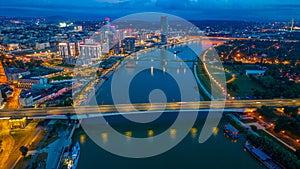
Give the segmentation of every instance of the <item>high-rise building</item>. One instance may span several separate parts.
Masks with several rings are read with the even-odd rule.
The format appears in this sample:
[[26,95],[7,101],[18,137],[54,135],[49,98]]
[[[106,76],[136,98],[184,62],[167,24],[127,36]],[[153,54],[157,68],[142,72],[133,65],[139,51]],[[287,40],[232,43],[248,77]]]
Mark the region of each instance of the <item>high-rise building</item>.
[[292,32],[294,28],[294,17],[292,20],[290,31]]
[[109,48],[109,43],[105,42],[103,43],[102,44],[102,53],[105,54],[109,53],[110,47]]
[[70,54],[68,53],[70,53],[69,50],[68,43],[66,42],[62,42],[58,44],[60,56],[63,58],[68,58]]
[[110,26],[110,18],[105,18],[105,30],[109,30]]
[[74,57],[79,56],[79,43],[77,42],[73,43],[69,43],[70,56]]
[[94,40],[95,38],[95,42],[102,43],[103,39],[103,35],[101,31],[96,31],[94,35],[92,36]]
[[99,44],[80,44],[80,57],[86,59],[101,59],[102,57],[102,52],[101,45]]
[[134,37],[126,37],[123,41],[123,46],[125,47],[123,47],[125,51],[131,53],[135,51],[135,42],[136,38]]
[[167,42],[168,28],[168,20],[167,16],[162,16],[161,19],[161,41],[163,42]]
[[67,58],[79,56],[79,43],[77,42],[70,43],[68,42],[60,42],[62,43],[58,43],[59,51],[61,57],[63,58]]

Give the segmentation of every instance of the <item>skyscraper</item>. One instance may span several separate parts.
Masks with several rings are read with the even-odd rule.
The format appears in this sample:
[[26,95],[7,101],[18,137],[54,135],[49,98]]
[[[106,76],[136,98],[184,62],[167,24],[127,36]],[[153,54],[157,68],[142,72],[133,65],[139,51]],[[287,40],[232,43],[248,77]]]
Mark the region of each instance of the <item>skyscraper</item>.
[[134,37],[126,37],[123,41],[123,43],[125,51],[129,52],[130,53],[134,52],[135,50],[135,42],[136,38]]
[[102,57],[102,49],[100,44],[95,42],[95,40],[93,39],[85,39],[84,43],[81,43],[79,47],[80,50],[79,51],[80,57],[84,59],[101,59]]
[[294,28],[294,17],[292,20],[290,31],[292,32]]
[[162,16],[161,19],[161,41],[163,42],[167,42],[168,28],[168,20],[167,16]]
[[68,58],[70,56],[69,47],[68,43],[66,42],[62,42],[58,44],[60,56],[63,58]]
[[161,33],[165,35],[169,34],[168,33],[168,21],[167,16],[162,16],[161,19]]
[[110,23],[110,18],[105,18],[105,29],[106,31],[109,30],[110,26],[111,26]]
[[77,42],[70,43],[68,42],[60,42],[59,44],[58,42],[59,52],[62,58],[66,58],[75,57],[79,55],[79,43]]
[[74,43],[69,43],[70,56],[74,57],[79,56],[79,43],[77,42],[72,42]]

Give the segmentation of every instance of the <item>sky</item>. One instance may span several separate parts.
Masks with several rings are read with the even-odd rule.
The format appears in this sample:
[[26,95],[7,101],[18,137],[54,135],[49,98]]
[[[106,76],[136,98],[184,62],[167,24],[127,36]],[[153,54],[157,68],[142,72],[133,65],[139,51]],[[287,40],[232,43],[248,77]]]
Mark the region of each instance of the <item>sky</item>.
[[0,0],[0,16],[32,16],[36,17],[53,16],[62,16],[74,19],[92,19],[104,17],[118,18],[130,14],[145,12],[162,12],[176,15],[189,20],[236,20],[267,21],[289,21],[293,18],[300,21],[300,0]]

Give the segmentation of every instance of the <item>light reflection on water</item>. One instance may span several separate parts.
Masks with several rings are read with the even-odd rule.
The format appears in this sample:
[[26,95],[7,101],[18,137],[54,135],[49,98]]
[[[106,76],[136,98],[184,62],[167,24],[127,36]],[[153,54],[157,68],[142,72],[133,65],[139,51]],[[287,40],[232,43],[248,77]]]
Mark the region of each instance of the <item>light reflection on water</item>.
[[171,139],[176,139],[176,135],[177,131],[176,129],[170,129],[170,135]]
[[[192,129],[191,127],[190,133],[193,139],[197,138],[198,134],[198,129],[194,127]],[[104,132],[102,133],[101,134],[101,138],[103,143],[107,143],[108,141],[108,133]],[[155,130],[151,129],[148,130],[144,132],[147,132],[147,137],[149,138],[153,138],[155,135]],[[175,129],[170,129],[169,134],[170,132],[170,138],[172,139],[176,139],[177,130]],[[130,138],[133,137],[133,131],[127,131],[123,134],[127,137],[127,141],[130,141]],[[83,144],[86,142],[86,136],[87,135],[83,134],[81,135],[80,136],[80,143]],[[214,127],[212,130],[213,135],[216,136],[217,136],[219,132],[219,128],[218,127]],[[231,138],[228,135],[224,134],[225,137],[229,139]],[[232,142],[236,143],[238,141],[233,139],[232,138]],[[145,134],[141,134],[139,135],[143,135]]]
[[[128,131],[124,132],[125,137],[126,135],[127,141],[130,141],[132,137],[138,136],[145,136],[148,138],[153,138],[155,135],[155,133],[159,133],[157,130],[157,132],[153,129],[148,129],[150,130],[145,130],[139,131],[141,130],[135,131]],[[199,130],[199,129],[195,127],[194,127],[190,129],[190,135],[191,135],[193,139],[197,138]],[[101,134],[101,139],[104,144],[105,144],[108,142],[108,138],[110,133],[104,132],[102,133]],[[85,144],[86,142],[87,137],[86,134],[80,134],[79,137],[79,141],[81,144]],[[176,139],[177,131],[176,129],[171,129],[169,130],[170,138],[172,139]],[[213,136],[218,136],[220,131],[218,127],[214,127],[212,130]],[[238,139],[231,139],[231,137],[224,133],[223,132],[224,137],[231,141],[231,142],[236,143],[238,142]],[[138,134],[134,136],[133,133],[133,132],[135,132]],[[147,133],[146,135],[143,133]]]
[[[199,129],[194,127],[192,129],[191,127],[190,133],[193,139],[197,138]],[[147,137],[149,138],[153,138],[155,135],[155,133],[159,133],[160,132],[155,132],[155,130],[151,129],[148,130],[144,132],[147,132]],[[101,133],[101,138],[103,143],[107,143],[108,141],[108,135],[110,135],[106,132],[102,132],[104,133]],[[176,139],[177,130],[175,129],[170,129],[169,134],[170,132],[170,138],[172,139]],[[127,131],[123,134],[127,137],[127,141],[130,141],[130,138],[133,137],[133,131]],[[81,134],[79,137],[80,143],[83,144],[86,142],[86,136],[85,134]],[[216,136],[219,134],[219,129],[218,127],[214,127],[212,130],[213,135]],[[230,137],[224,133],[224,135],[226,138],[231,140],[232,142],[237,143],[237,139],[230,139]],[[139,133],[139,135],[144,135],[143,133]]]
[[84,144],[86,141],[86,135],[85,134],[81,134],[79,140],[81,144]]
[[154,68],[155,67],[151,66],[151,71],[150,69],[151,73],[151,76],[154,76]]
[[193,139],[196,138],[198,130],[197,128],[192,128],[190,131],[191,134]]
[[152,130],[148,130],[148,137],[153,137],[154,133],[154,131]]
[[218,135],[219,129],[220,128],[214,127],[212,132],[214,136]]
[[[77,169],[94,169],[98,164],[102,168],[107,168],[120,169],[124,168],[137,169],[141,168],[146,169],[163,169],[167,168],[180,169],[184,168],[193,169],[205,168],[210,169],[230,168],[231,169],[258,169],[263,168],[250,153],[244,151],[245,136],[241,135],[238,140],[233,140],[228,137],[218,128],[213,128],[214,134],[208,141],[203,144],[198,144],[198,138],[202,128],[202,121],[201,124],[197,123],[190,131],[188,135],[181,143],[171,150],[161,155],[152,158],[140,159],[133,159],[123,158],[109,153],[97,146],[89,137],[84,135],[82,130],[77,130],[74,135],[74,142],[79,141],[81,145],[81,155],[79,159],[79,163]],[[136,128],[135,126],[118,124],[119,125],[113,126],[122,131],[118,132],[128,137],[124,141],[124,149],[129,150],[133,147],[132,142],[132,138],[142,137],[144,138],[148,138],[149,143],[153,142],[156,135],[160,134],[163,129],[164,131],[164,124],[155,124],[151,127],[141,128]],[[113,139],[112,133],[104,132],[99,135],[102,142],[108,145],[110,140]],[[172,128],[168,131],[170,143],[176,139],[176,135],[181,132],[180,128]],[[84,142],[80,141],[83,137],[87,137]],[[224,122],[223,120],[219,126],[223,126]],[[192,165],[186,166],[187,162]],[[218,159],[218,163],[214,162]]]
[[105,145],[108,141],[108,134],[106,133],[102,133],[101,136],[103,142]]

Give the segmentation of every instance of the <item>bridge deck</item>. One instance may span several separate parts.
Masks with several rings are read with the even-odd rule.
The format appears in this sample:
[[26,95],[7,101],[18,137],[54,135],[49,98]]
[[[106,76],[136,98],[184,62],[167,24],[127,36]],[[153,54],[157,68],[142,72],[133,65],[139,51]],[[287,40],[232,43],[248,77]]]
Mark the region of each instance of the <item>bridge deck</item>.
[[90,106],[68,107],[51,107],[34,109],[34,108],[8,109],[4,109],[0,110],[0,117],[4,118],[16,116],[22,116],[31,117],[40,116],[67,115],[68,113],[80,115],[81,114],[92,114],[99,113],[103,114],[110,113],[115,113],[119,112],[124,113],[128,112],[151,111],[162,111],[191,110],[189,111],[198,110],[203,110],[216,109],[214,110],[229,109],[233,110],[235,109],[254,108],[258,108],[263,105],[275,107],[292,106],[300,106],[300,99],[276,99],[272,100],[243,100],[221,101],[215,101],[187,102],[183,102],[161,103],[157,103],[149,104],[151,103],[133,104],[134,105],[126,104],[110,105]]

